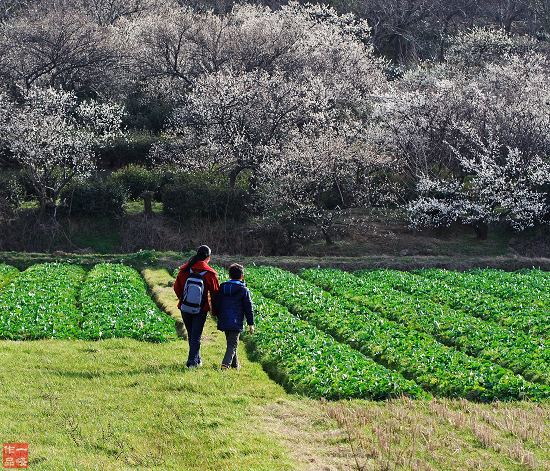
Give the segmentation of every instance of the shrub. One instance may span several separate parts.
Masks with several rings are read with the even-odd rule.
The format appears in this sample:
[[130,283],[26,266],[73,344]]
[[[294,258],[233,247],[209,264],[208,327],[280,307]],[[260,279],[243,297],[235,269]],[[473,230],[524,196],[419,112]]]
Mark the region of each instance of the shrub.
[[231,188],[226,184],[219,182],[209,182],[204,176],[188,175],[186,177],[178,176],[177,183],[165,185],[162,190],[162,200],[165,214],[183,219],[195,217],[214,219],[221,219],[226,218],[234,220],[241,220],[245,218],[247,211],[247,195],[245,190],[241,188]]
[[13,216],[14,212],[20,204],[23,198],[24,191],[18,180],[17,175],[10,173],[0,173],[0,220],[9,219]]
[[86,216],[95,215],[121,215],[124,210],[123,206],[127,198],[126,193],[120,184],[109,179],[105,180],[95,179],[72,182],[62,193],[61,197],[64,202],[63,209],[70,215]]
[[161,175],[142,166],[133,164],[130,164],[118,170],[111,175],[111,179],[124,188],[130,198],[135,199],[139,199],[144,191],[157,191],[161,182]]

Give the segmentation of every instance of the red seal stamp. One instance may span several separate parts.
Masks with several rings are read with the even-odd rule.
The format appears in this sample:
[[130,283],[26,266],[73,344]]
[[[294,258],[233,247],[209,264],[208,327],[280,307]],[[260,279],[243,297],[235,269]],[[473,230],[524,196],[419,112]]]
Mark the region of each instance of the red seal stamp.
[[15,469],[28,468],[28,443],[4,443],[2,451],[2,460],[3,468],[8,469]]

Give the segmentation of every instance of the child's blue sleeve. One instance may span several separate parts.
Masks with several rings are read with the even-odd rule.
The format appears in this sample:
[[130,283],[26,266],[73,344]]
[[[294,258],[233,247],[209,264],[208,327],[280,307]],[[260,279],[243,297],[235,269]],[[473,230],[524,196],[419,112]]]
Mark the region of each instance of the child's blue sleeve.
[[243,300],[243,307],[247,322],[248,325],[254,325],[253,306],[251,298],[250,292],[247,288]]

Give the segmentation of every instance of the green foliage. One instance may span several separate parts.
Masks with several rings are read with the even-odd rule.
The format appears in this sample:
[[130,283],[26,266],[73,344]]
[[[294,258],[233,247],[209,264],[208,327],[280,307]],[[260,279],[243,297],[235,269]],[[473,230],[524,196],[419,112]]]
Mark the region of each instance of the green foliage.
[[[256,331],[254,335],[244,334],[244,338],[251,350],[253,355],[271,375],[289,391],[317,398],[322,397],[328,399],[359,398],[380,399],[405,395],[411,397],[424,397],[425,393],[418,385],[387,369],[347,345],[337,342],[334,338],[306,322],[292,315],[287,309],[262,295],[257,289],[252,292],[254,307]],[[228,279],[228,272],[220,267],[215,267],[221,280]]]
[[359,351],[414,380],[421,386],[437,395],[482,400],[530,398],[537,399],[550,396],[550,388],[528,382],[512,372],[493,363],[472,357],[438,343],[433,337],[398,324],[354,303],[333,296],[314,285],[290,273],[276,268],[262,267],[247,269],[247,279],[253,287],[287,307],[294,313],[339,340],[348,344]]
[[247,213],[247,192],[241,187],[231,188],[226,180],[218,178],[211,178],[209,173],[201,174],[179,174],[173,177],[173,183],[166,184],[161,191],[164,212],[168,215],[184,219],[198,217],[212,219],[226,219],[241,220],[245,218]]
[[405,395],[412,397],[421,397],[425,395],[420,387],[413,382],[405,379],[399,374],[389,370],[348,346],[339,342],[310,324],[292,315],[284,308],[255,291],[252,295],[256,310],[255,322],[257,327],[256,334],[244,337],[252,345],[259,360],[267,371],[292,392],[329,399],[356,398],[380,399]]
[[84,321],[82,327],[84,339],[99,339],[117,337],[127,337],[141,340],[157,342],[166,341],[175,337],[174,321],[159,310],[148,294],[143,280],[135,269],[119,264],[98,264],[90,271],[81,291],[80,296]]
[[161,175],[157,172],[150,170],[143,166],[132,164],[130,164],[116,171],[111,174],[111,179],[123,188],[131,199],[139,199],[144,191],[157,191],[161,182]]
[[399,278],[407,275],[391,270],[378,270],[358,273],[358,277],[350,278],[338,288],[342,294],[346,289],[351,290],[346,296],[359,300],[362,304],[390,319],[434,336],[441,342],[455,347],[467,353],[499,364],[534,381],[550,384],[550,350],[543,339],[533,338],[521,331],[483,320],[461,310],[452,309],[432,301],[423,296],[413,295],[393,289],[393,284],[400,283]]
[[0,338],[23,340],[47,338],[77,338],[80,332],[79,327],[82,317],[77,306],[78,291],[85,273],[81,266],[49,263],[48,264],[34,265],[23,272],[11,283],[4,288],[0,294]]
[[89,179],[91,180],[76,181],[67,186],[62,192],[61,198],[66,203],[62,209],[70,215],[85,216],[117,216],[123,213],[127,196],[125,191],[117,182],[107,179]]
[[20,205],[24,198],[25,190],[19,179],[19,174],[15,172],[6,172],[2,171],[0,174],[0,211],[15,210]]
[[16,268],[9,265],[4,264],[0,264],[0,290],[16,277],[19,272]]
[[513,275],[497,270],[478,270],[474,273],[464,273],[430,270],[417,270],[416,275],[399,273],[392,283],[392,287],[416,296],[420,296],[480,318],[498,323],[506,327],[522,331],[532,336],[540,336],[548,340],[550,332],[550,292],[536,287],[535,281],[527,276]]

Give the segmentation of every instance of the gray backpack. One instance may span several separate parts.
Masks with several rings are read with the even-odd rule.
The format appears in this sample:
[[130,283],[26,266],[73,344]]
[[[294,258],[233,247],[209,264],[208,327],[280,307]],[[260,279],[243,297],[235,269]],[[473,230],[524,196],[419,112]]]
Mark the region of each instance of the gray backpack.
[[208,272],[206,271],[196,273],[190,268],[190,274],[185,283],[182,296],[182,301],[180,309],[182,313],[195,314],[200,314],[203,301],[204,291],[204,275]]

